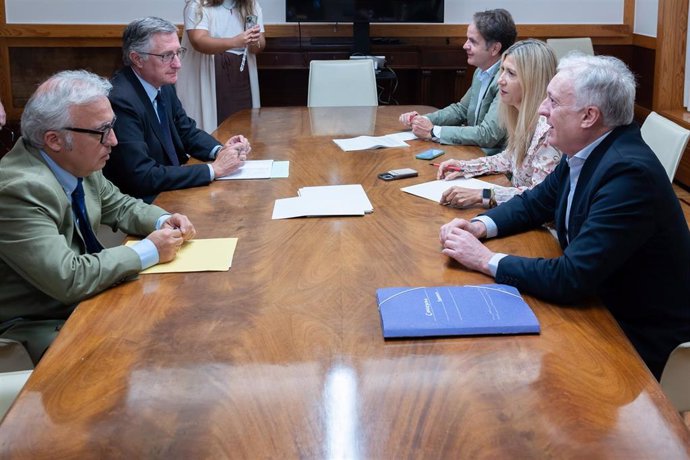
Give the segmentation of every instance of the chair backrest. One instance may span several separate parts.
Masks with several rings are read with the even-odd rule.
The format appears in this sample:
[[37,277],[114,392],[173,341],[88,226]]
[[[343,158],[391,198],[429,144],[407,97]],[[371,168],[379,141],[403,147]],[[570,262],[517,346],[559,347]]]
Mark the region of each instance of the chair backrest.
[[591,38],[587,37],[583,37],[579,38],[572,38],[552,39],[554,38],[547,39],[547,43],[553,50],[558,60],[572,51],[578,51],[584,54],[590,55],[594,55],[594,52]]
[[7,338],[0,337],[0,422],[31,374],[34,366],[31,357],[25,348],[20,342]]
[[0,421],[1,421],[21,390],[33,371],[32,369],[12,372],[0,373]]
[[651,112],[644,122],[641,128],[641,133],[643,140],[647,143],[657,156],[664,167],[670,180],[672,181],[684,152],[690,136],[690,131],[665,118],[654,112]]
[[377,87],[373,61],[369,59],[361,59],[359,60],[332,60],[324,61],[314,60],[310,62],[310,67],[308,89],[308,107],[357,106],[378,106],[378,100]]
[[661,378],[660,383],[664,392],[679,412],[690,411],[690,342],[686,342],[679,345],[672,351],[664,368]]

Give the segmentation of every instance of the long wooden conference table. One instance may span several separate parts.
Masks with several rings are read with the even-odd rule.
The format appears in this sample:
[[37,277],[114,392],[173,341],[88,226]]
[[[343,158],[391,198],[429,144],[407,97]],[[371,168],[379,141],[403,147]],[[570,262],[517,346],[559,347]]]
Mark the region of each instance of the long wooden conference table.
[[[439,252],[438,227],[457,216],[472,217],[479,209],[457,210],[399,191],[401,187],[434,179],[436,170],[413,155],[432,146],[421,140],[410,141],[410,147],[352,152],[341,151],[331,139],[366,134],[380,135],[399,131],[398,115],[413,108],[387,106],[375,108],[265,108],[242,112],[228,119],[217,131],[220,139],[242,132],[253,143],[252,159],[290,160],[290,178],[216,182],[207,187],[163,193],[156,202],[166,209],[188,215],[197,227],[198,238],[239,237],[232,267],[228,272],[145,275],[81,303],[34,372],[0,427],[0,458],[253,458],[380,459],[419,458],[690,458],[690,433],[607,310],[594,301],[565,308],[524,295],[542,325],[541,335],[464,337],[412,340],[383,340],[375,296],[379,287],[492,283],[492,278],[465,270]],[[330,217],[271,220],[275,199],[296,196],[300,186],[362,183],[375,211],[362,217]],[[539,230],[487,242],[492,250],[535,257],[553,257],[561,251],[548,231]],[[377,179],[378,172],[404,167],[419,169],[419,178],[388,182]],[[476,157],[478,149],[446,146],[444,159]],[[431,107],[413,107],[424,113]]]

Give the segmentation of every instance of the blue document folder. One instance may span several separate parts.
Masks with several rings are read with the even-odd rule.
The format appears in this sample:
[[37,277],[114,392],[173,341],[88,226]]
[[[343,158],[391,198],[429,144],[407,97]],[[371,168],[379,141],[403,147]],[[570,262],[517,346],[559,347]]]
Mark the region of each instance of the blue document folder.
[[377,297],[384,338],[460,335],[505,334],[540,333],[540,328],[538,320],[517,289],[511,286],[498,284],[480,285],[420,287],[394,287],[377,289]]

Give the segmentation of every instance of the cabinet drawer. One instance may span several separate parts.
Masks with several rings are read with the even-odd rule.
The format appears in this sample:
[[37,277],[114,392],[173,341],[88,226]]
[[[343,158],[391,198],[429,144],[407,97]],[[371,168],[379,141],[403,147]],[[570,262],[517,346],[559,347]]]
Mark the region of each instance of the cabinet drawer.
[[265,52],[257,54],[257,63],[259,68],[269,68],[300,69],[308,67],[308,61],[306,61],[303,53],[297,52]]
[[385,55],[387,65],[395,69],[412,68],[419,68],[419,53],[415,51],[411,51],[407,52],[397,51],[399,52],[377,53],[373,53],[379,55]]
[[465,68],[467,67],[467,59],[466,52],[462,49],[449,49],[435,50],[434,49],[422,51],[422,68],[454,69]]

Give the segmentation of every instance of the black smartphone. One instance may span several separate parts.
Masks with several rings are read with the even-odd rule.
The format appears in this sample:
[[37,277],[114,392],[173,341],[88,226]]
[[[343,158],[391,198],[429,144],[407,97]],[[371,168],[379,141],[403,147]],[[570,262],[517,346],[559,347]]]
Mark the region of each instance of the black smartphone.
[[397,169],[378,174],[378,176],[380,179],[388,181],[400,179],[414,177],[418,176],[418,172],[411,168],[403,168],[401,169]]

